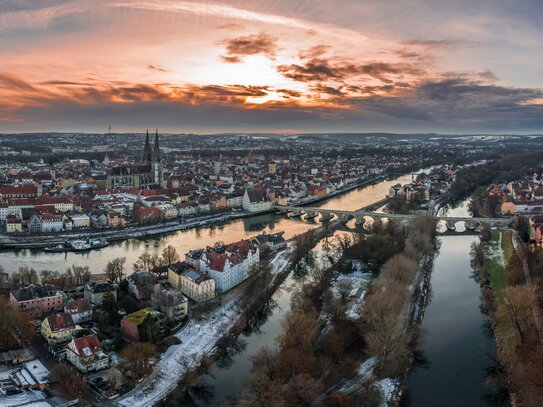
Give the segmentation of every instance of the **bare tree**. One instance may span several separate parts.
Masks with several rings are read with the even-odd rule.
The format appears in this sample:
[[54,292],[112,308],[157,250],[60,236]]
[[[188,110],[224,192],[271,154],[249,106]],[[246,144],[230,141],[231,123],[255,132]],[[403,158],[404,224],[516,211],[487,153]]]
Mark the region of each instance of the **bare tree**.
[[164,266],[169,266],[179,260],[179,255],[173,246],[169,245],[162,250],[161,257],[161,261]]
[[61,386],[70,396],[75,397],[81,395],[83,391],[87,386],[81,377],[75,369],[63,363],[57,363],[53,368],[51,372],[57,381]]
[[28,338],[32,336],[34,332],[33,326],[28,315],[14,308],[9,304],[8,300],[0,296],[0,348],[3,349],[20,348],[20,343],[22,338]]
[[532,285],[510,286],[505,288],[503,292],[504,294],[503,302],[498,305],[498,315],[505,320],[510,327],[515,330],[520,337],[521,342],[524,342],[525,337],[524,333],[534,325],[534,316],[533,312],[537,298],[536,294],[537,290],[536,285]]
[[386,370],[395,373],[408,360],[410,336],[407,321],[402,316],[402,311],[409,295],[405,285],[393,279],[380,280],[378,284],[366,298],[364,316],[366,323],[362,333],[367,344],[369,353],[379,358],[379,368],[382,372],[386,366]]
[[50,270],[45,269],[40,271],[40,279],[42,284],[49,284],[51,281],[52,274],[53,274],[51,270]]
[[114,282],[118,282],[122,281],[124,274],[124,266],[126,261],[126,257],[119,257],[115,258],[107,263],[104,271],[108,279]]
[[88,266],[79,266],[74,264],[71,267],[72,282],[76,285],[80,285],[84,284],[90,275],[90,270]]
[[19,267],[18,271],[14,272],[11,276],[11,280],[13,285],[18,286],[26,286],[32,284],[38,284],[39,280],[37,271],[34,269],[26,265],[24,265]]
[[388,278],[396,280],[401,283],[407,285],[412,282],[418,270],[418,262],[402,253],[398,253],[391,257],[380,270],[380,275],[384,278]]
[[158,355],[155,345],[143,342],[131,344],[125,347],[122,352],[123,359],[125,363],[125,367],[132,372],[136,379],[142,378],[151,372],[152,368],[150,361],[151,358],[156,358]]
[[156,255],[152,255],[147,252],[143,252],[138,258],[138,259],[134,265],[135,270],[136,269],[143,270],[148,272],[152,271],[155,265],[156,261]]

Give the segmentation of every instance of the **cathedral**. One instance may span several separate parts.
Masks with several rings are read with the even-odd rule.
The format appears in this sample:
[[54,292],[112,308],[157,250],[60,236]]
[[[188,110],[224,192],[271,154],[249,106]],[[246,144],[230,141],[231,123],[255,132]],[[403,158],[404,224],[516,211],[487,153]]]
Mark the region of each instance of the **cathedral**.
[[153,187],[161,187],[163,184],[163,171],[161,159],[161,153],[159,144],[158,129],[156,132],[154,146],[155,147],[151,148],[149,136],[149,131],[147,130],[146,138],[142,157],[140,162],[133,165],[126,165],[114,167],[108,171],[107,184],[108,189],[120,188],[125,189],[134,188],[141,189]]

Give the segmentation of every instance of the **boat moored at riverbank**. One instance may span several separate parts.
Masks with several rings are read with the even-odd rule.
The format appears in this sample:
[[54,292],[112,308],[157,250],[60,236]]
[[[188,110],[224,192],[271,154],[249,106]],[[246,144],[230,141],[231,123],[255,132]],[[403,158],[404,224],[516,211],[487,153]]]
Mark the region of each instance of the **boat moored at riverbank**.
[[72,240],[70,241],[65,241],[64,243],[44,248],[45,252],[53,253],[66,252],[84,252],[92,250],[104,248],[109,246],[109,242],[105,239],[99,238],[101,239]]

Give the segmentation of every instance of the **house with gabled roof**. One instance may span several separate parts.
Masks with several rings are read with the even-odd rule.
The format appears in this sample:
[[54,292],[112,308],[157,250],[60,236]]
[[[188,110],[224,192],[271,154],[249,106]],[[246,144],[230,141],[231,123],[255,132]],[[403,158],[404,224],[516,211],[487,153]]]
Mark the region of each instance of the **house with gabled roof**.
[[41,328],[41,332],[44,338],[51,344],[56,344],[69,341],[71,339],[73,331],[77,328],[70,313],[62,313],[60,314],[53,314],[48,316],[42,321]]
[[100,342],[98,338],[95,334],[91,334],[78,338],[73,338],[67,346],[66,349],[66,357],[68,361],[74,365],[77,369],[83,373],[105,369],[109,367],[110,360],[108,355],[103,350]]

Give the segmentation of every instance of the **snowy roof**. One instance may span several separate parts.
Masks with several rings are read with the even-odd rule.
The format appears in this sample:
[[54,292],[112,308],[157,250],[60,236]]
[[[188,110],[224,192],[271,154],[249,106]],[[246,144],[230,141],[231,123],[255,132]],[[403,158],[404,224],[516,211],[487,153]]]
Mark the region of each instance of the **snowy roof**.
[[49,381],[49,372],[47,368],[38,360],[32,360],[34,361],[27,362],[23,364],[24,368],[23,371],[25,370],[29,372],[36,382],[40,384],[47,384]]

